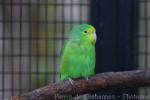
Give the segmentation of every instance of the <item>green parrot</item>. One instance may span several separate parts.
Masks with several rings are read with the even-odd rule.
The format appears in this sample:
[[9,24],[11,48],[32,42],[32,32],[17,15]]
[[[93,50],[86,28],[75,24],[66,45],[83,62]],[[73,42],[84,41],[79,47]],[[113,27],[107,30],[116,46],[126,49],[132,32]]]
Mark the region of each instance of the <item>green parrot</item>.
[[79,78],[82,77],[88,80],[88,76],[89,77],[95,74],[95,64],[96,60],[95,55],[95,50],[96,36],[95,29],[92,25],[86,24],[81,24],[83,25],[78,25],[73,28],[68,39],[65,44],[61,51],[60,68],[60,79],[63,80],[69,80],[73,85],[73,79]]

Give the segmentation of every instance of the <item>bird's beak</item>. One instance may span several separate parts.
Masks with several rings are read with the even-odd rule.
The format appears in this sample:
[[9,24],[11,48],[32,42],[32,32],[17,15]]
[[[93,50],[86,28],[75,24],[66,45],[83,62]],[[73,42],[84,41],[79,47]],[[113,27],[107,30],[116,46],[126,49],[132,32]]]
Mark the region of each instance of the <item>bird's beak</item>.
[[94,38],[96,44],[97,37],[95,31],[93,35],[94,35]]

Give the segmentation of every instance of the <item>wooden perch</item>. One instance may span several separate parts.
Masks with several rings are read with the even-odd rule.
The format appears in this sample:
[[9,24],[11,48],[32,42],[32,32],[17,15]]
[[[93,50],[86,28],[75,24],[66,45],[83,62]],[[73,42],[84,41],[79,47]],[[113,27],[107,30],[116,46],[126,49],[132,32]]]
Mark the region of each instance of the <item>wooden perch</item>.
[[14,96],[9,99],[11,100],[48,100],[59,99],[63,99],[66,97],[72,97],[77,95],[81,95],[86,93],[90,93],[98,91],[109,90],[114,88],[116,89],[121,88],[119,89],[128,88],[133,88],[150,86],[150,69],[146,69],[148,70],[137,70],[133,71],[115,72],[109,72],[98,74],[90,78],[88,81],[84,79],[79,79],[75,81],[73,86],[67,81],[51,84],[35,90],[28,93],[24,94],[20,96]]

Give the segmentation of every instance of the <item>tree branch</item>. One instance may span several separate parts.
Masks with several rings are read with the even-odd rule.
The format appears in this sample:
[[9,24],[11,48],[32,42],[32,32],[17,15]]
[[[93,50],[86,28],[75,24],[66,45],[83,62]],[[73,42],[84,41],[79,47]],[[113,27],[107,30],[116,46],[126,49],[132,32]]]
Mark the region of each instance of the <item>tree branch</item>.
[[133,88],[150,86],[150,69],[146,69],[148,70],[137,70],[133,71],[115,72],[109,72],[98,74],[90,78],[88,81],[84,79],[79,79],[74,82],[74,85],[72,85],[67,81],[51,84],[35,90],[25,94],[18,96],[11,97],[11,100],[46,100],[59,99],[63,99],[66,97],[72,97],[78,94],[79,95],[85,94],[86,93],[90,93],[98,91],[109,90],[114,88],[116,89],[121,88],[119,89],[128,88]]

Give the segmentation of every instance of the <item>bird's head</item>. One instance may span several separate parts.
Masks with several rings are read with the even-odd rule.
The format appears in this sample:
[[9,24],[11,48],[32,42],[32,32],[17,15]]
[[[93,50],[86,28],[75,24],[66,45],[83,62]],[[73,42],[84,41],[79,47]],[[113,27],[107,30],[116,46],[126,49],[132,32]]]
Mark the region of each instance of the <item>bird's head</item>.
[[91,25],[87,24],[81,24],[83,25],[78,25],[74,27],[71,33],[71,38],[74,38],[83,41],[81,42],[86,42],[92,44],[93,46],[96,42],[97,37],[96,36],[96,32],[95,28]]

